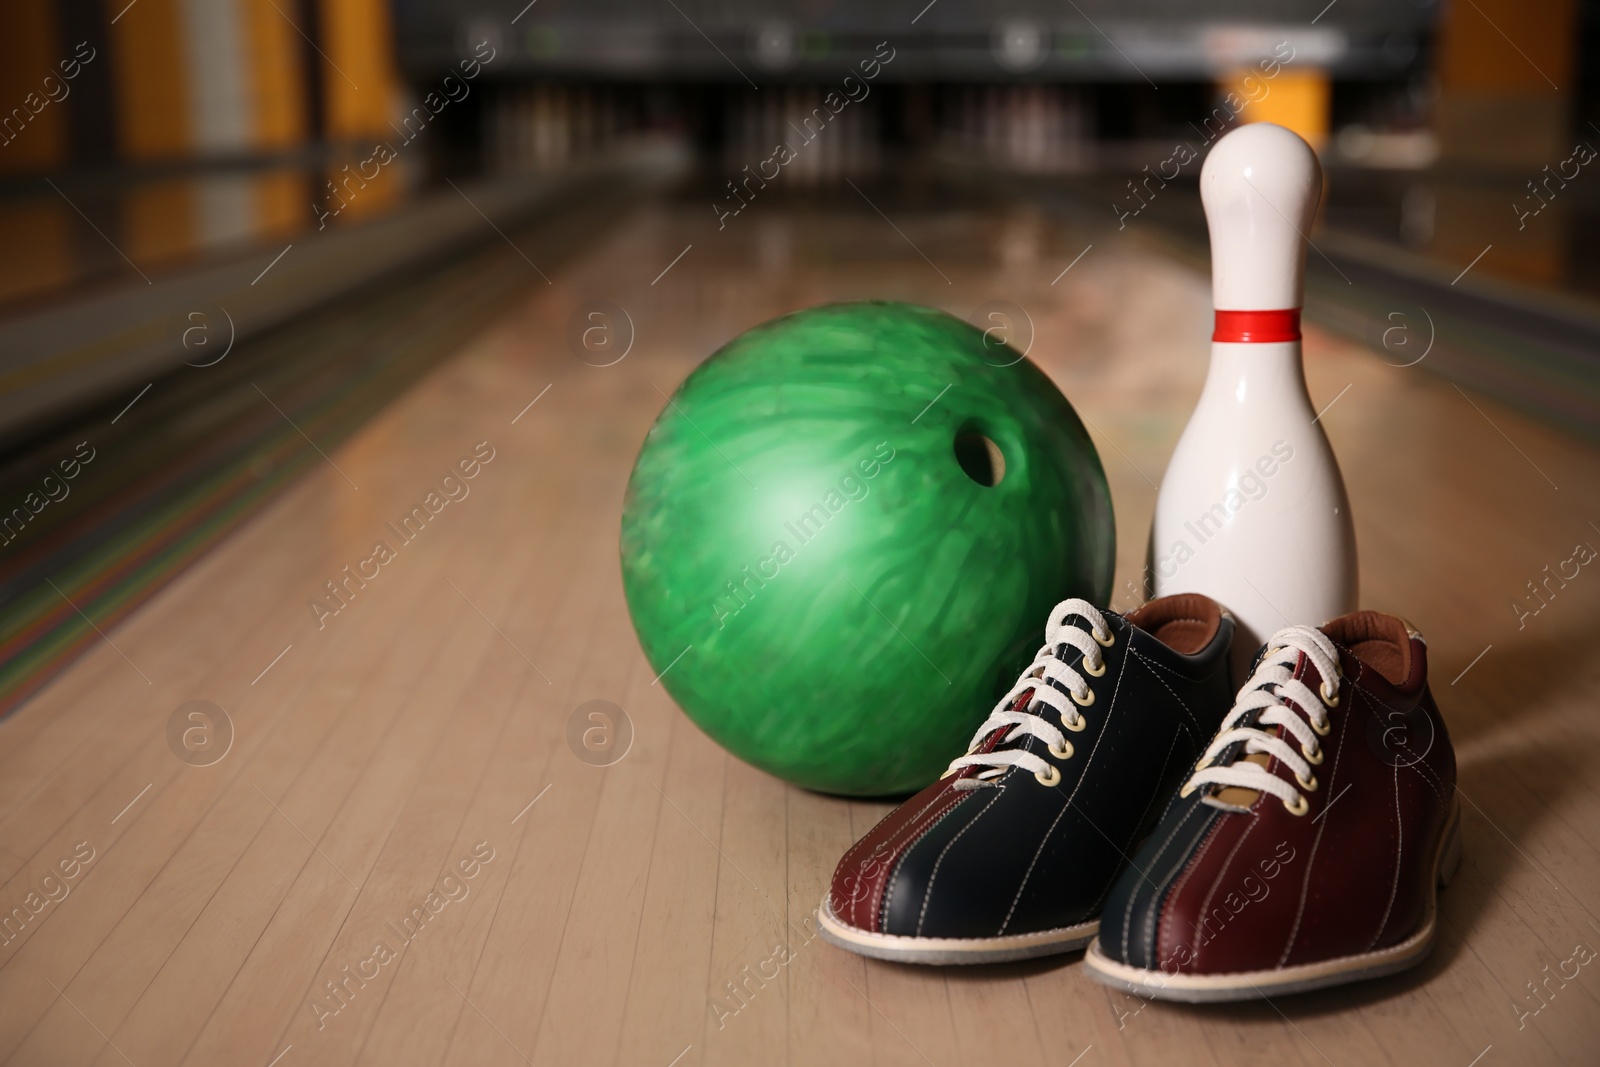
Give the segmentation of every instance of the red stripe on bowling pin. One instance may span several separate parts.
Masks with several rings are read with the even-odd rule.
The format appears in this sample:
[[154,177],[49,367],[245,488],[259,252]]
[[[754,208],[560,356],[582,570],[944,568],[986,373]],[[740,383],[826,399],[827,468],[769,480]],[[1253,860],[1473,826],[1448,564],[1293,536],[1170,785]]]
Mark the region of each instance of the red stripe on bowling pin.
[[1301,308],[1270,310],[1216,310],[1212,341],[1217,342],[1246,343],[1269,343],[1301,340],[1300,320]]

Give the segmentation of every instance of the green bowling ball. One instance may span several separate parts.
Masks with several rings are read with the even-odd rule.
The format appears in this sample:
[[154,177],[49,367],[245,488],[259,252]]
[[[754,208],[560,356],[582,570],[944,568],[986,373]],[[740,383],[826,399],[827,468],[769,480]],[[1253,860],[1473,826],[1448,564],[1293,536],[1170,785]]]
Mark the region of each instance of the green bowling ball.
[[1071,404],[1036,365],[973,326],[935,309],[899,303],[864,302],[810,308],[756,327],[727,344],[686,378],[649,431],[626,488],[620,542],[625,595],[641,645],[654,672],[690,718],[730,753],[789,782],[823,792],[872,796],[912,792],[940,775],[1036,651],[1049,608],[1070,595],[1106,603],[1114,570],[1115,536],[1109,488],[1097,452]]

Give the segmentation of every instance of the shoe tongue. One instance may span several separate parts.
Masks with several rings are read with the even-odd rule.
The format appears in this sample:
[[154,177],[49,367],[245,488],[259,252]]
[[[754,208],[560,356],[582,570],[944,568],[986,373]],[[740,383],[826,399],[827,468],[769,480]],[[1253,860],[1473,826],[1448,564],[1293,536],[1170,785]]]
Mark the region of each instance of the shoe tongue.
[[[1290,668],[1291,678],[1297,679],[1314,692],[1318,692],[1323,681],[1316,667],[1309,657],[1302,651],[1294,649],[1295,658]],[[1264,644],[1257,652],[1252,662],[1249,675],[1253,681],[1255,673],[1267,658],[1270,646]],[[1297,701],[1292,701],[1290,697],[1282,693],[1283,685],[1280,683],[1272,686],[1269,690],[1285,702],[1299,706]],[[1284,652],[1289,650],[1280,647],[1274,651],[1274,659],[1281,657]]]
[[[1224,786],[1205,800],[1232,808],[1248,809],[1260,798],[1260,791],[1240,786]],[[1322,683],[1318,671],[1304,652],[1297,651],[1292,676],[1298,678],[1315,692]],[[1265,768],[1270,767],[1273,757],[1267,753],[1243,753],[1242,749],[1246,742],[1240,741],[1235,743],[1238,754],[1228,763],[1251,762]],[[1303,715],[1307,714],[1297,702],[1278,692],[1282,686],[1274,686],[1274,694],[1287,706]],[[1268,646],[1264,644],[1257,652],[1252,665],[1251,674],[1260,666],[1267,654]],[[1266,709],[1258,709],[1242,724],[1260,727],[1259,718]],[[1281,736],[1283,731],[1282,727],[1265,727],[1269,731]]]
[[[1251,807],[1260,797],[1260,791],[1240,786],[1225,786],[1209,798],[1221,804],[1242,809]],[[1253,753],[1243,756],[1241,760],[1255,763],[1265,768],[1270,765],[1271,756],[1266,753]]]
[[[979,751],[987,752],[1010,749],[1024,744],[1031,735],[1025,734],[1021,737],[1011,741],[1004,740],[1016,727],[1012,725],[999,727],[991,733],[990,738]],[[1008,710],[1043,717],[1044,713],[1043,709],[1033,711],[1029,710],[1034,701],[1035,693],[1038,687],[1050,684],[1041,678],[1034,678],[1036,684],[1024,691],[1013,701]]]

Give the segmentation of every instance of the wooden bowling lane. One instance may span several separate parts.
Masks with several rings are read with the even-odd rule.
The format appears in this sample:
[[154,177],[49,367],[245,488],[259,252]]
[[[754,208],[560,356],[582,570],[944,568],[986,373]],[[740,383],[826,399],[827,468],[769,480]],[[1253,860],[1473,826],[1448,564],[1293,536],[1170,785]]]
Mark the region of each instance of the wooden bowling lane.
[[[676,710],[637,649],[623,603],[614,541],[629,463],[665,395],[712,348],[753,324],[801,305],[866,296],[918,300],[966,315],[985,301],[1008,300],[1032,320],[1033,353],[1088,419],[1111,481],[1121,530],[1116,607],[1132,604],[1157,483],[1203,378],[1210,324],[1208,281],[1134,235],[1066,229],[1028,208],[935,210],[873,196],[904,236],[864,203],[806,208],[759,202],[709,237],[702,205],[645,204],[423,380],[0,726],[0,1062],[35,1064],[957,1064],[1027,1058],[1067,1064],[1443,1063],[1526,1063],[1591,1062],[1600,1034],[1596,981],[1574,947],[1600,944],[1600,788],[1596,776],[1600,577],[1563,565],[1579,542],[1600,545],[1600,456],[1496,402],[1312,329],[1306,343],[1311,392],[1346,472],[1362,551],[1364,603],[1408,616],[1430,639],[1434,686],[1460,755],[1466,854],[1459,879],[1442,897],[1442,941],[1417,972],[1354,988],[1235,1008],[1152,1005],[1089,983],[1076,959],[954,972],[865,962],[822,943],[809,919],[840,853],[888,808],[791,789],[725,755]],[[633,324],[633,347],[613,366],[587,366],[568,349],[568,322],[597,299],[620,304]],[[567,739],[573,710],[593,699],[620,705],[633,728],[631,748],[610,767],[583,762]],[[208,700],[231,722],[231,746],[205,766],[180,761],[168,733],[175,711]],[[390,530],[474,450],[491,456],[410,543]],[[393,557],[320,623],[310,606],[382,541]],[[222,732],[216,710],[178,725]]]

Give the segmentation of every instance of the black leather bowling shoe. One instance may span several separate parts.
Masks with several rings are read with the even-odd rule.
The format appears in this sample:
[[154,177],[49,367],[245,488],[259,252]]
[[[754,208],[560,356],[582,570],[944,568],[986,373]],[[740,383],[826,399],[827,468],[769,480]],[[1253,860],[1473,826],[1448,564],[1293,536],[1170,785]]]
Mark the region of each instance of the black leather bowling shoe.
[[841,858],[820,912],[822,936],[846,950],[884,959],[935,964],[1000,962],[1070,951],[1088,944],[1096,934],[1103,902],[1142,837],[1156,824],[1233,700],[1227,663],[1234,620],[1213,601],[1197,593],[1158,598],[1124,617],[1075,598],[1055,606],[1046,625],[1045,642],[1032,664],[979,728],[966,754],[955,759],[944,776],[888,815]]

